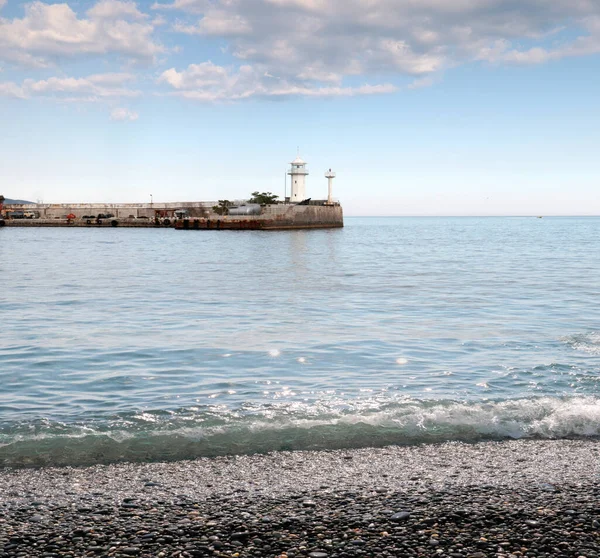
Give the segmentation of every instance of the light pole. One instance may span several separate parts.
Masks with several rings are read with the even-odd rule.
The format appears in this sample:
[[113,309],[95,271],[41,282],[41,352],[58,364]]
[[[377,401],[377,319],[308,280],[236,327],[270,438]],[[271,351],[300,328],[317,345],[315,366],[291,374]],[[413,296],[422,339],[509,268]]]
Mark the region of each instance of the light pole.
[[150,204],[152,208],[153,202],[153,196],[151,193],[150,196],[151,201]]

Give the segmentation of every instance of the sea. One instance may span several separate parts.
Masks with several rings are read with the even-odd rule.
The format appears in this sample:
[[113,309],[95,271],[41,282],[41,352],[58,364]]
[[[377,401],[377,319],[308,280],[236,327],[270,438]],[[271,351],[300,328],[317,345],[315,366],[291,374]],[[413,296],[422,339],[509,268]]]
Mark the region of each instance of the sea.
[[171,461],[221,455],[509,439],[597,438],[600,431],[600,218],[534,217],[499,218],[372,218],[346,217],[344,229],[284,231],[177,231],[170,229],[0,228],[0,467],[74,466],[116,462]]

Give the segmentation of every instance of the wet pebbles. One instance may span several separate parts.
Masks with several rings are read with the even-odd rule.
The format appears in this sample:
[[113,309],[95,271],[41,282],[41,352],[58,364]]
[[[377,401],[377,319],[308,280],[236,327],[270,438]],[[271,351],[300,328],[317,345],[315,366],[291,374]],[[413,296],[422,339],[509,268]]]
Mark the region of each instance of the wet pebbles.
[[591,441],[489,443],[469,445],[455,443],[430,446],[327,452],[276,453],[271,455],[208,459],[167,464],[123,464],[83,468],[0,470],[0,557],[235,557],[327,558],[429,556],[472,558],[501,557],[600,557],[600,485],[598,481],[598,443]]

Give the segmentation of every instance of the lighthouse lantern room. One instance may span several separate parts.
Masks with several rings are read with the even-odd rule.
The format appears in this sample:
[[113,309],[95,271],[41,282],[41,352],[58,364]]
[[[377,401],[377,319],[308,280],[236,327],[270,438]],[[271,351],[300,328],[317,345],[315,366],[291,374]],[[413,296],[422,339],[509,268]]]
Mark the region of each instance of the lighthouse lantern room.
[[291,168],[288,173],[291,178],[291,187],[290,202],[300,202],[306,199],[306,176],[309,174],[306,168],[307,163],[298,156],[295,160],[291,162]]

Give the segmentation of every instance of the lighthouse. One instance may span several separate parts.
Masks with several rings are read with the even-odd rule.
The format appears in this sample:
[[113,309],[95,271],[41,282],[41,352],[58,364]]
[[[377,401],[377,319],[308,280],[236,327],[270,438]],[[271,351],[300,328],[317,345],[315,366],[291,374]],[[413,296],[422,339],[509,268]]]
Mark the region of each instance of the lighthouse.
[[291,177],[291,187],[290,202],[300,202],[306,199],[306,176],[309,174],[306,168],[307,163],[298,156],[295,160],[291,162],[291,168],[288,173]]
[[330,169],[325,173],[325,176],[328,180],[328,194],[327,203],[329,204],[333,204],[332,190],[332,186],[333,180],[336,176],[336,175],[337,174]]

